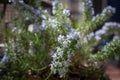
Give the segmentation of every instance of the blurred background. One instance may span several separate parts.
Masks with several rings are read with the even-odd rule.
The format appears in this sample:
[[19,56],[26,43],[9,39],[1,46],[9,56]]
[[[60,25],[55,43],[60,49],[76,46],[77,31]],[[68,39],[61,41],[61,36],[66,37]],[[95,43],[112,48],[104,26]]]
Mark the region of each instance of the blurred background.
[[[116,8],[116,13],[112,16],[111,21],[120,22],[120,0],[93,0],[93,5],[95,12],[93,13],[97,14],[101,12],[105,7],[109,5]],[[15,12],[15,11],[11,5],[12,1],[11,3],[11,0],[0,0],[0,16],[2,20],[2,23],[1,21],[0,26],[3,26],[4,22],[8,21],[9,22],[12,17],[13,19],[13,15],[14,17],[16,13]],[[81,5],[81,0],[62,0],[63,4],[67,7],[68,7],[71,13],[71,16],[73,20],[79,20],[81,16],[81,7],[80,3]],[[51,5],[52,0],[42,0],[42,3],[41,3],[43,7],[50,9],[51,8],[50,4]],[[30,1],[28,0],[24,0],[26,3]],[[11,25],[13,24],[8,24]]]

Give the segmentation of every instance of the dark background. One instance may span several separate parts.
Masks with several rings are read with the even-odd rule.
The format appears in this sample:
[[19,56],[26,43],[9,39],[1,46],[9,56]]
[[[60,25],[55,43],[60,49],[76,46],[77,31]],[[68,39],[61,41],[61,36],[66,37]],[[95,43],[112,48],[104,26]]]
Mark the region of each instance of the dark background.
[[111,6],[116,8],[116,13],[112,16],[111,20],[113,21],[120,22],[120,0],[108,0],[108,5],[112,5]]

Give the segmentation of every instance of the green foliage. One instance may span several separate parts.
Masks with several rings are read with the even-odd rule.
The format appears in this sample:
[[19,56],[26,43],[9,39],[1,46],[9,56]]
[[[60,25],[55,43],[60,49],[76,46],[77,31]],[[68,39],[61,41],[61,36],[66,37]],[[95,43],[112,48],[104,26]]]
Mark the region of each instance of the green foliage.
[[116,61],[119,61],[120,59],[119,60],[120,52],[120,40],[116,40],[112,41],[112,42],[107,44],[104,48],[95,55],[93,57],[99,61],[103,61],[107,59],[116,59]]
[[[83,21],[75,23],[71,22],[69,18],[70,14],[68,10],[64,8],[61,2],[56,0],[52,5],[53,6],[52,13],[48,13],[47,9],[43,9],[39,4],[40,0],[33,1],[31,0],[25,0],[25,3],[21,1],[22,2],[20,2],[16,0],[13,4],[13,5],[17,11],[17,15],[15,17],[11,22],[15,24],[14,28],[10,30],[8,27],[7,23],[4,32],[5,37],[4,44],[4,51],[7,56],[7,58],[1,65],[0,63],[0,68],[2,71],[0,73],[0,78],[3,80],[29,80],[29,72],[30,70],[32,74],[34,70],[36,74],[41,80],[41,75],[39,75],[43,70],[44,76],[49,75],[45,78],[48,79],[54,76],[54,75],[51,74],[56,74],[65,79],[70,77],[72,77],[68,75],[71,67],[74,69],[72,70],[76,69],[76,65],[77,65],[77,69],[82,69],[78,67],[84,66],[85,67],[84,71],[79,74],[86,78],[89,78],[92,70],[94,70],[98,71],[98,73],[97,77],[102,78],[103,78],[102,74],[103,72],[99,67],[99,66],[95,64],[96,62],[103,61],[110,58],[114,55],[119,54],[120,50],[120,40],[116,40],[109,43],[99,52],[97,54],[93,55],[94,46],[95,46],[102,42],[102,40],[97,40],[96,41],[95,36],[91,36],[90,33],[91,33],[100,26],[104,24],[104,22],[110,18],[114,12],[114,8],[110,7],[105,8],[102,13],[97,15],[92,18],[92,2],[89,3],[89,0],[83,0],[84,4]],[[58,76],[55,75],[55,76],[58,80]],[[44,74],[44,70],[48,70],[45,72]],[[73,23],[74,27],[71,26]],[[83,65],[87,64],[86,67]],[[31,74],[30,76],[35,76]],[[118,33],[119,35],[119,30]]]
[[77,27],[83,34],[84,35],[86,35],[98,28],[103,25],[105,21],[106,21],[111,17],[114,12],[114,7],[112,10],[112,7],[108,6],[110,7],[106,7],[101,14],[98,14],[92,18],[92,11],[91,7],[90,10],[87,10],[85,7],[84,14],[83,16],[87,18],[84,18],[84,21],[82,22],[78,21],[78,23],[75,23]]

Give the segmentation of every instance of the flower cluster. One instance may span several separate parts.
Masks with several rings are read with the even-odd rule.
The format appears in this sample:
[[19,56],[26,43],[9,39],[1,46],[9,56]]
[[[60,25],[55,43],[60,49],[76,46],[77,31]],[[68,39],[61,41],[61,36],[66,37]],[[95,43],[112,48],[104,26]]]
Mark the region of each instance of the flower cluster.
[[[64,75],[67,73],[67,69],[70,64],[70,57],[67,59],[65,59],[65,55],[64,48],[58,47],[57,46],[56,51],[52,56],[53,60],[50,65],[51,69],[50,67],[51,71],[51,73],[55,74],[58,73],[59,74],[61,78],[66,76]],[[70,56],[69,52],[68,55]]]
[[[85,37],[89,38],[93,38],[94,37],[97,41],[98,39],[98,41],[102,39],[102,37],[101,36],[105,34],[107,34],[107,32],[111,30],[111,33],[119,34],[120,33],[115,31],[117,30],[116,29],[119,31],[120,29],[120,24],[116,22],[106,22],[101,29],[97,30],[95,33],[92,32]],[[119,36],[119,35],[118,34],[118,36]]]
[[40,27],[39,25],[40,30],[45,30],[49,27],[46,25],[46,20],[42,20]]
[[[99,43],[102,43],[102,41],[105,42],[105,40],[110,40],[108,39],[103,39],[106,37],[110,38],[112,40],[116,40],[120,38],[119,33],[120,35],[120,24],[116,22],[106,22],[101,29],[98,30],[94,32],[89,33],[89,34],[84,37],[84,41],[87,42],[91,40],[94,40]],[[108,36],[108,34],[109,34],[109,35]]]
[[75,42],[76,46],[75,44],[76,47],[74,48],[79,48],[80,46],[80,38],[79,40],[80,36],[80,32],[78,32],[74,29],[72,28],[70,32],[65,36],[61,35],[59,35],[58,40],[58,41],[62,46],[64,48],[68,48],[72,45],[69,45],[73,42]]
[[51,28],[57,28],[59,23],[58,22],[56,19],[49,18],[48,21],[50,25]]
[[116,27],[120,28],[120,23],[114,22],[108,22],[104,24],[103,28],[104,30],[108,29],[108,26],[115,27]]
[[100,40],[101,39],[101,35],[105,34],[111,29],[112,29],[112,33],[116,33],[117,32],[113,30],[117,29],[115,28],[120,29],[120,24],[115,22],[109,22],[105,23],[103,27],[101,27],[103,28],[95,32],[95,36],[96,40]]
[[55,14],[56,12],[56,6],[58,3],[58,1],[56,0],[52,2],[52,14]]
[[60,46],[56,48],[55,54],[54,52],[52,56],[53,58],[53,60],[50,66],[51,66],[51,72],[55,74],[56,73],[57,73],[61,76],[59,77],[64,77],[67,72],[69,66],[71,61],[71,56],[74,55],[74,51],[75,49],[79,49],[81,45],[80,41],[79,37],[80,39],[80,33],[75,30],[76,29],[71,28],[69,33],[65,36],[63,35],[59,35],[57,39],[58,43],[60,43]]
[[[92,0],[86,0],[82,2],[84,3],[83,4],[84,10],[83,8],[84,16],[84,20],[91,20],[94,15],[95,12],[94,11]],[[88,14],[89,12],[89,16]]]
[[116,9],[110,6],[109,6],[104,9],[102,14],[104,15],[107,11],[108,12],[114,14],[116,11]]
[[[92,18],[92,21],[97,22],[102,21],[100,22],[104,21],[103,22],[107,19],[111,17],[113,13],[114,15],[115,11],[115,8],[114,8],[110,6],[109,6],[105,8],[100,15],[96,15],[96,16]],[[99,18],[100,18],[100,19],[99,20]]]
[[84,4],[85,8],[89,8],[93,7],[93,4],[91,0],[86,0]]
[[69,16],[70,14],[70,10],[64,9],[63,12],[63,14]]

